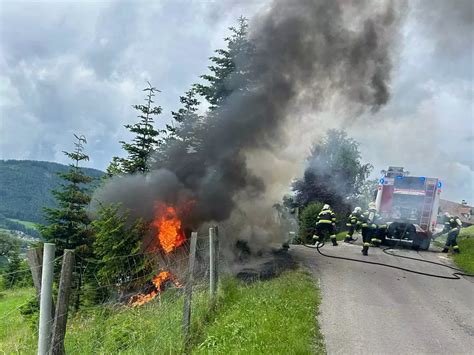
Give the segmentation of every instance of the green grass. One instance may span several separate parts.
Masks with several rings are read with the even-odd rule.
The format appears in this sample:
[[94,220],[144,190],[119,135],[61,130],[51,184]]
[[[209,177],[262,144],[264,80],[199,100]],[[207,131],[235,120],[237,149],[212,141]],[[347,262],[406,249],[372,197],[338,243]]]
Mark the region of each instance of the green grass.
[[467,272],[467,273],[474,274],[474,226],[469,226],[471,227],[463,228],[461,231],[458,238],[458,243],[461,253],[453,255],[454,262],[461,268]]
[[336,240],[339,241],[343,241],[345,238],[347,234],[347,233],[346,229],[345,231],[342,231],[336,234]]
[[[209,297],[207,289],[196,289],[193,295],[192,320],[192,335],[191,351],[195,353],[255,353],[278,354],[296,353],[301,354],[324,353],[324,345],[316,320],[320,296],[313,279],[307,273],[300,271],[290,271],[273,280],[246,285],[230,278],[223,280],[214,310],[209,314]],[[167,353],[183,353],[182,315],[183,298],[179,290],[167,290],[161,298],[141,307],[133,308],[126,306],[102,306],[83,310],[78,314],[69,318],[65,345],[67,353],[76,354],[116,353],[125,354]],[[0,352],[11,353],[35,354],[37,341],[36,334],[22,317],[17,309],[21,305],[26,303],[34,291],[31,289],[8,290],[0,300]]]
[[34,293],[33,288],[20,288],[18,289],[2,291],[0,293],[0,353],[15,353],[20,351],[21,344],[26,341],[30,338],[31,332],[19,311],[19,307],[27,303],[30,298]]
[[459,237],[463,238],[470,237],[474,237],[474,225],[469,227],[463,228],[462,228],[460,232]]
[[320,301],[320,295],[314,281],[308,273],[301,271],[293,271],[285,273],[278,278],[271,280],[242,286],[234,280],[225,280],[222,289],[224,293],[219,303],[215,319],[207,325],[204,338],[194,349],[193,353],[234,354],[301,354],[324,353],[324,343],[316,322],[316,318]]
[[[83,310],[77,314],[69,317],[65,345],[66,353],[77,354],[116,354],[177,353],[181,353],[183,341],[182,322],[183,298],[180,291],[174,290],[169,290],[162,295],[161,299],[157,299],[144,306],[134,308],[122,305],[118,306],[99,306]],[[37,336],[18,312],[15,316],[17,326],[13,330],[10,326],[4,327],[6,335],[4,341],[0,343],[0,352],[10,353],[17,352],[24,354],[36,354]],[[193,304],[193,316],[198,319],[203,317],[207,310],[208,300],[207,292],[203,291],[194,293]],[[1,307],[8,308],[24,302],[15,294],[9,292],[4,299],[0,300]],[[12,317],[8,316],[5,324],[10,324]]]
[[10,221],[16,222],[21,224],[28,228],[37,230],[37,224],[33,222],[26,221],[15,219],[9,218]]

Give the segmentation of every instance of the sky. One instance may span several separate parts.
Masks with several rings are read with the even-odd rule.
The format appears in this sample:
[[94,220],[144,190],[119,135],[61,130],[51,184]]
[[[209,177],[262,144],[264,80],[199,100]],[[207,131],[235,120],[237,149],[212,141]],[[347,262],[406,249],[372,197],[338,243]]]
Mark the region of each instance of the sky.
[[[0,0],[0,159],[32,159],[68,163],[62,151],[72,149],[73,134],[84,134],[88,139],[89,166],[104,170],[114,155],[123,155],[119,141],[131,139],[123,125],[135,121],[136,114],[131,105],[143,102],[143,90],[148,80],[161,91],[155,99],[164,110],[157,123],[162,126],[171,119],[171,111],[179,108],[179,97],[206,72],[213,50],[222,47],[229,28],[241,14],[251,19],[265,6],[265,1],[172,1],[36,1],[32,2]],[[331,112],[320,114],[318,129],[310,138],[315,141],[328,128],[343,128],[359,142],[363,160],[374,165],[373,178],[389,166],[403,166],[415,175],[438,177],[444,182],[443,197],[456,201],[466,199],[474,205],[474,90],[473,86],[474,54],[473,2],[467,0],[412,0],[394,54],[391,101],[376,114],[366,114],[356,120],[336,120]]]

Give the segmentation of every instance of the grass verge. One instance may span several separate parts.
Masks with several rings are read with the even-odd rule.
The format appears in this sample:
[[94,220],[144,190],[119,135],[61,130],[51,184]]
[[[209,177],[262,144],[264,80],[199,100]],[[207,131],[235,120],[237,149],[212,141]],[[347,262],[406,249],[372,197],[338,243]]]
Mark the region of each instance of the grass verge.
[[458,266],[467,272],[467,273],[474,274],[474,226],[470,226],[462,229],[458,238],[458,243],[461,253],[459,254],[454,254],[453,257],[455,263]]
[[0,353],[4,353],[7,354],[20,352],[22,343],[26,341],[30,338],[30,330],[26,322],[24,321],[19,309],[22,305],[26,304],[34,293],[33,288],[17,288],[19,289],[8,290],[0,292]]
[[[192,327],[193,332],[191,353],[246,353],[285,354],[290,353],[307,354],[324,352],[324,345],[322,337],[317,326],[316,318],[320,297],[314,281],[309,274],[298,270],[287,272],[272,280],[247,285],[230,278],[224,279],[221,284],[218,300],[213,312],[208,313],[209,299],[207,289],[197,288],[193,294]],[[103,306],[86,309],[69,318],[65,344],[66,353],[77,354],[117,353],[124,354],[166,353],[175,354],[183,352],[182,316],[183,298],[180,290],[169,290],[162,294],[161,298],[141,307],[133,308],[126,306]],[[30,289],[6,290],[0,300],[0,353],[15,353],[36,354],[37,336],[17,308],[28,301],[34,291]]]
[[314,281],[308,273],[301,271],[289,271],[272,280],[247,285],[243,285],[232,279],[224,280],[222,289],[223,293],[219,301],[217,313],[214,320],[206,326],[205,336],[202,340],[194,349],[193,353],[207,353],[223,354],[227,353],[270,354],[301,354],[324,353],[324,342],[316,322],[316,317],[320,300],[320,295]]
[[[124,305],[117,306],[107,305],[99,306],[81,310],[78,314],[69,317],[65,345],[66,353],[77,354],[129,354],[168,353],[177,354],[183,352],[182,316],[183,304],[183,299],[181,291],[174,289],[163,293],[161,297],[141,307],[132,308]],[[4,327],[4,338],[0,338],[0,353],[36,354],[37,334],[22,317],[18,311],[15,315],[11,314],[4,322],[9,325],[13,319],[18,327]],[[193,318],[202,318],[207,310],[208,298],[207,292],[197,290],[193,296]],[[15,292],[7,291],[4,298],[0,300],[0,309],[7,308],[23,303]]]

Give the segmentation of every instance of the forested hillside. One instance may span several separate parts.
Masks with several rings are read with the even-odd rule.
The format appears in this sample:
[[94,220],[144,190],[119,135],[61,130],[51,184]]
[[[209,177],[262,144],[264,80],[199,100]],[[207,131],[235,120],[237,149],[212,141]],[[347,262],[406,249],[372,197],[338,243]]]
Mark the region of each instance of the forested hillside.
[[[0,160],[0,214],[10,218],[40,223],[44,223],[43,216],[43,207],[55,207],[55,201],[51,190],[57,188],[62,181],[57,175],[58,172],[66,172],[69,166],[56,163],[42,161],[20,160]],[[84,168],[86,174],[96,179],[100,178],[104,173],[95,169]]]

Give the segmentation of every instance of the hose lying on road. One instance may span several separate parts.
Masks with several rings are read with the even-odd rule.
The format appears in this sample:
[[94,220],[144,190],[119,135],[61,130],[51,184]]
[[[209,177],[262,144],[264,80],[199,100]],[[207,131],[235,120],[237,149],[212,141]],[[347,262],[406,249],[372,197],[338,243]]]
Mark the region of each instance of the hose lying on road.
[[474,277],[474,275],[470,274],[463,273],[460,269],[444,264],[426,260],[393,254],[387,251],[393,248],[389,247],[382,250],[384,253],[391,256],[409,259],[421,262],[424,262],[441,266],[456,270],[456,272],[452,273],[452,276],[446,276],[434,274],[426,273],[414,270],[393,265],[376,262],[345,257],[325,254],[320,250],[324,245],[324,243],[317,242],[315,246],[306,244],[302,244],[306,247],[312,249],[317,249],[318,253],[325,257],[351,261],[387,267],[404,271],[420,275],[444,279],[448,279],[455,280],[461,279],[461,276]]

